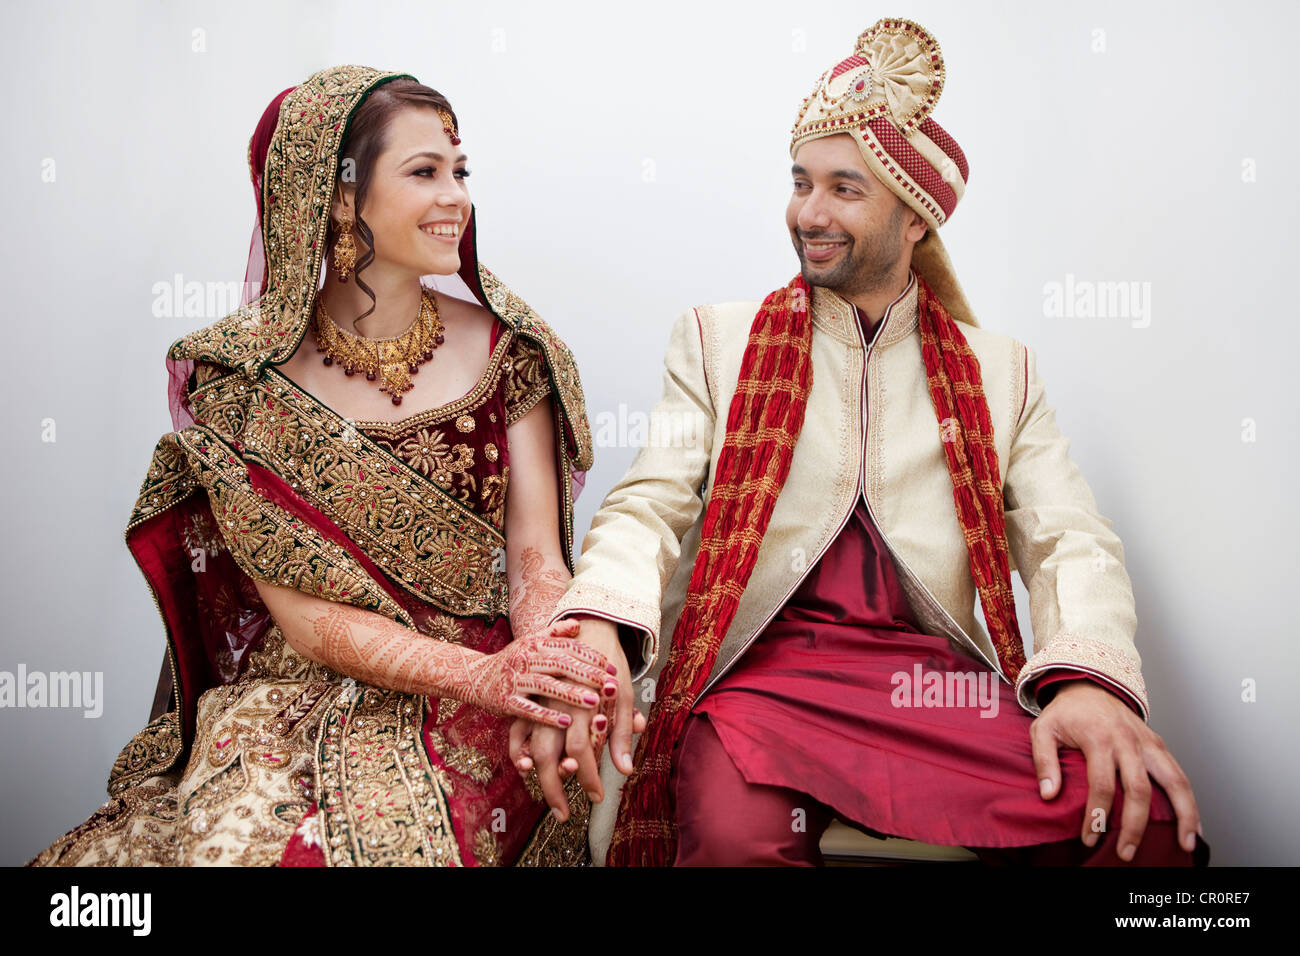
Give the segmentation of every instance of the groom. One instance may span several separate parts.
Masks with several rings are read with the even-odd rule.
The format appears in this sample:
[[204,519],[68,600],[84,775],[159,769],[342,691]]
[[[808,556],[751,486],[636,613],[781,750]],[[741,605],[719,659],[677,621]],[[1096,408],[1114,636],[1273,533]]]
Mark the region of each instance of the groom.
[[[681,447],[644,446],[594,518],[573,578],[552,619],[579,617],[583,637],[620,666],[622,687],[612,721],[577,716],[567,732],[534,731],[531,758],[549,800],[558,790],[558,769],[572,769],[595,798],[591,838],[594,855],[615,865],[820,863],[818,841],[834,815],[869,833],[969,846],[988,861],[1189,864],[1206,856],[1191,785],[1148,721],[1147,697],[1134,644],[1135,611],[1121,545],[1068,453],[1028,347],[978,326],[937,233],[964,194],[969,169],[963,152],[931,116],[946,80],[938,43],[907,20],[881,20],[859,37],[852,53],[824,73],[801,105],[792,133],[793,191],[786,218],[801,274],[764,301],[692,308],[672,328],[658,421],[704,421],[700,440]],[[977,710],[946,698],[954,675],[985,678],[1006,705]],[[1035,653],[1026,661],[1010,583],[1013,567],[1028,586]],[[899,675],[922,677],[922,665],[940,688],[921,710],[899,705]],[[609,732],[614,769],[601,776],[588,734]],[[648,725],[632,757],[633,706],[652,702]],[[977,594],[988,629],[975,616]]]

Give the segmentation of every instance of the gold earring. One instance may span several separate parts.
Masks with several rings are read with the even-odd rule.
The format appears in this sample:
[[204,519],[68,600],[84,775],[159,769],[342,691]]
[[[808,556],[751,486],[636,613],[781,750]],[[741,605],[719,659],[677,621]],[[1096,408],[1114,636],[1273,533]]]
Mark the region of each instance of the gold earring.
[[345,211],[339,224],[339,233],[333,251],[333,261],[338,272],[339,282],[346,282],[349,273],[355,265],[357,257],[356,250],[351,231],[353,222],[350,216]]

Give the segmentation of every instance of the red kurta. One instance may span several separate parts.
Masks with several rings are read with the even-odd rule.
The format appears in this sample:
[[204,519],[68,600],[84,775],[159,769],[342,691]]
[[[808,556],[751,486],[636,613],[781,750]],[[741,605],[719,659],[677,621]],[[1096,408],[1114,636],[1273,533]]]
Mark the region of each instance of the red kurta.
[[[1071,747],[1059,751],[1064,790],[1050,802],[1040,798],[1028,728],[1033,719],[1017,702],[1014,689],[979,661],[952,648],[946,639],[920,633],[891,562],[860,498],[848,523],[793,596],[735,666],[692,711],[705,715],[746,781],[802,791],[834,809],[841,817],[878,833],[945,845],[1018,846],[1066,840],[1079,834],[1088,790],[1084,755]],[[975,692],[964,697],[928,698],[924,692],[928,672],[976,674]],[[1167,797],[1157,785],[1153,792],[1150,820],[1175,819]],[[1118,793],[1110,816],[1118,822],[1123,796]]]

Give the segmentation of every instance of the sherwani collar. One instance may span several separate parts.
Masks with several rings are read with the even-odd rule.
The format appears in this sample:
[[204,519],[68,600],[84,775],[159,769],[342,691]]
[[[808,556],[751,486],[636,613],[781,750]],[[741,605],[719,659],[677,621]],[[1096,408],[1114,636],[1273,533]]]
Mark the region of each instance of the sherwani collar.
[[[812,300],[814,326],[852,348],[862,349],[863,343],[857,328],[859,324],[856,306],[829,288],[814,286]],[[885,348],[906,338],[918,325],[918,285],[914,270],[909,270],[909,283],[903,292],[893,301],[880,321],[881,326],[875,344],[875,349]]]

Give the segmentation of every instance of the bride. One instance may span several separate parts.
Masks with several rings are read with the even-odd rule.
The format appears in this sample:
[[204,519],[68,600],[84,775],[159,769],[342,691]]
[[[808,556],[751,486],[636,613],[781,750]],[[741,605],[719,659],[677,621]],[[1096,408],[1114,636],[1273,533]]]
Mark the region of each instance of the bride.
[[170,678],[153,719],[124,749],[111,770],[108,803],[30,862],[40,865],[428,865],[579,864],[586,861],[587,800],[574,776],[566,784],[569,814],[549,813],[538,780],[521,778],[509,761],[508,736],[512,720],[563,729],[576,709],[601,710],[592,725],[607,731],[614,670],[600,653],[576,640],[576,622],[546,623],[572,572],[573,497],[593,454],[583,395],[572,355],[546,324],[476,259],[475,225],[455,115],[445,98],[408,75],[342,65],[319,72],[272,101],[250,143],[248,158],[259,208],[248,277],[261,293],[230,316],[174,342],[168,354],[174,427],[158,444],[126,531],[126,542],[150,585],[166,629]]

